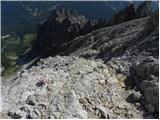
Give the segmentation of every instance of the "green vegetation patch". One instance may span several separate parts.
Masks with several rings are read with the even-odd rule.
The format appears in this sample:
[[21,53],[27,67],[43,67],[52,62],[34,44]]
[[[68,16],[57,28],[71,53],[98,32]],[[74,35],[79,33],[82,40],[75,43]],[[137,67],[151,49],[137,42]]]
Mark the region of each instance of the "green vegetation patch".
[[9,76],[17,72],[17,71],[22,67],[16,64],[17,60],[19,57],[21,55],[28,49],[32,46],[32,44],[36,37],[36,34],[34,33],[28,33],[30,34],[25,34],[23,38],[20,38],[20,37],[16,35],[12,35],[9,37],[1,40],[1,46],[2,44],[1,51],[1,62],[2,64],[5,68],[3,72],[2,73],[3,78],[5,76]]

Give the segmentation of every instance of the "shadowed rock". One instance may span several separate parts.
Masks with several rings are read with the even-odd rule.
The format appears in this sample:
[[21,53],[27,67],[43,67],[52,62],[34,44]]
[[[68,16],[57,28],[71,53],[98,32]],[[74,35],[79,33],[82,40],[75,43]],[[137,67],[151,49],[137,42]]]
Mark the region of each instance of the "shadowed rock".
[[152,6],[151,8],[152,1],[146,1],[142,3],[137,9],[135,13],[135,18],[140,18],[150,16],[152,13]]

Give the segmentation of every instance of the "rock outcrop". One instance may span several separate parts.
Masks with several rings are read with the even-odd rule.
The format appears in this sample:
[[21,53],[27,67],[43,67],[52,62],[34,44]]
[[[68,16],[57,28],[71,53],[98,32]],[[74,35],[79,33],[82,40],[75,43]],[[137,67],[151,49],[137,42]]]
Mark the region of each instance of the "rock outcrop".
[[130,5],[126,7],[126,8],[114,15],[108,23],[108,26],[110,26],[125,22],[133,19],[133,18],[135,14],[135,9],[133,4],[130,4]]
[[118,24],[131,20],[145,17],[150,16],[152,13],[152,4],[151,6],[152,2],[150,1],[144,1],[143,3],[139,5],[137,9],[136,10],[134,4],[131,4],[127,6],[127,7],[116,14],[111,18],[107,25],[108,26],[110,26]]
[[136,85],[140,90],[143,93],[145,102],[143,101],[141,101],[141,102],[147,111],[154,115],[157,119],[158,118],[159,108],[159,61],[156,59],[152,57],[146,57],[148,58],[143,58],[143,59],[138,65],[134,66],[134,70],[135,72],[134,77],[134,81]]
[[99,21],[94,20],[90,20],[81,15],[80,15],[75,11],[71,10],[67,10],[60,8],[59,9],[55,9],[48,19],[39,25],[37,32],[37,37],[33,44],[32,48],[25,53],[25,54],[21,56],[18,62],[18,63],[22,64],[21,60],[26,62],[29,61],[38,56],[42,56],[45,57],[51,55],[53,56],[54,55],[59,52],[59,46],[64,43],[66,42],[70,42],[72,40],[76,37],[91,32],[96,29],[100,28],[106,24],[104,20],[97,20]]
[[62,9],[57,9],[55,10],[54,10],[50,17],[43,23],[39,26],[38,30],[37,35],[38,36],[35,42],[34,42],[32,50],[34,51],[34,50],[38,52],[38,54],[45,55],[43,54],[47,54],[47,52],[53,52],[53,54],[56,53],[56,47],[65,42],[68,42],[79,35],[80,35],[80,31],[87,22],[87,19],[83,16],[78,15],[75,11],[69,11]]
[[140,18],[150,16],[152,13],[152,4],[151,6],[152,2],[153,1],[144,1],[136,10],[135,14],[135,18]]

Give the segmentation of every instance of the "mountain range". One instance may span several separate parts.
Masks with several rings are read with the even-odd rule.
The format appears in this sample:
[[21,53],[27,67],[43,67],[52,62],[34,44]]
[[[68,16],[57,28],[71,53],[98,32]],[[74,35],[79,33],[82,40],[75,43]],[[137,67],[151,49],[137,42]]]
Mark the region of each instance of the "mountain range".
[[[82,2],[78,1],[67,2],[61,1],[34,1],[1,1],[1,11],[2,21],[1,19],[2,25],[2,35],[6,35],[8,34],[15,33],[19,35],[20,36],[24,35],[27,32],[36,31],[37,25],[41,22],[45,20],[49,16],[53,9],[58,8],[72,9],[75,10],[81,14],[83,14],[85,17],[94,19],[101,18],[110,19],[113,15],[121,10],[128,5],[132,2],[126,1],[86,1]],[[152,2],[152,7],[154,10],[158,8],[158,3],[156,2]],[[137,9],[138,4],[139,5],[144,1],[133,1],[132,3],[134,4]]]

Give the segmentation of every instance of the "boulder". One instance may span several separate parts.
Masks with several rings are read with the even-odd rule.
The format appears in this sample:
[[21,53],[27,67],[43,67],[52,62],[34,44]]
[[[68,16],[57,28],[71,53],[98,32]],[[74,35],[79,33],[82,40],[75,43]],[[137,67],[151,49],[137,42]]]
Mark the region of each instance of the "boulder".
[[129,96],[128,95],[127,101],[133,103],[139,102],[141,96],[140,92],[133,91]]
[[[153,113],[153,110],[151,110],[149,109],[153,107],[154,110],[155,111],[158,112],[159,100],[159,70],[158,66],[159,66],[158,60],[152,57],[148,57],[150,58],[147,58],[143,60],[136,66],[135,67],[135,80],[134,78],[136,86],[138,86],[142,92],[145,98],[146,102],[145,104],[148,104],[149,102],[149,106],[147,106],[147,110],[152,113]],[[150,107],[151,105],[152,107]]]

